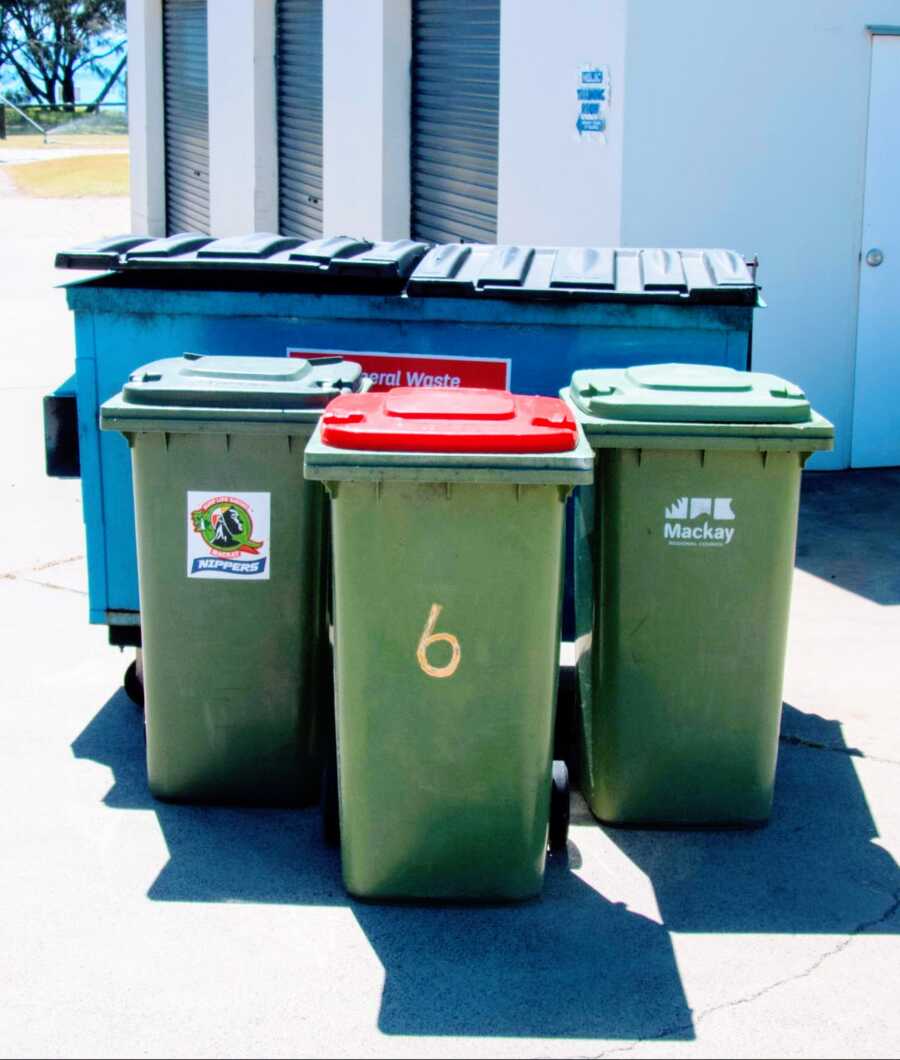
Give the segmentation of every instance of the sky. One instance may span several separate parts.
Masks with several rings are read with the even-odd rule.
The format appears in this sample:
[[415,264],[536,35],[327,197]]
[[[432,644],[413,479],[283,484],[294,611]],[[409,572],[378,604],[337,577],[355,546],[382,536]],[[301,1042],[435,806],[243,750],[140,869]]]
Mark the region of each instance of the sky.
[[[76,76],[76,90],[78,102],[92,102],[102,89],[106,78],[93,74],[89,69],[83,68]],[[107,96],[104,102],[113,103],[120,103],[126,99],[125,85],[126,73],[124,69],[118,81]],[[21,83],[15,73],[4,71],[0,76],[0,92],[12,92],[21,90]],[[112,63],[109,67],[111,73],[117,58],[110,56]]]

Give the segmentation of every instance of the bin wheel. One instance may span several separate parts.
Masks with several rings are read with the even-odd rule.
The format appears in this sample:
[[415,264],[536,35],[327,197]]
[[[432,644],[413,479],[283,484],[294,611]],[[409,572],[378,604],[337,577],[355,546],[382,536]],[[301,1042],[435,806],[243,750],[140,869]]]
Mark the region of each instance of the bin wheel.
[[560,760],[554,760],[552,770],[549,831],[549,848],[552,853],[561,853],[566,851],[570,817],[570,789],[568,769],[565,762]]
[[144,709],[144,689],[143,684],[138,673],[137,661],[133,660],[124,672],[123,685],[126,693],[135,705],[140,709]]
[[332,847],[338,846],[340,842],[340,831],[338,781],[336,755],[333,749],[328,756],[323,768],[320,809],[321,813],[323,838],[326,845]]

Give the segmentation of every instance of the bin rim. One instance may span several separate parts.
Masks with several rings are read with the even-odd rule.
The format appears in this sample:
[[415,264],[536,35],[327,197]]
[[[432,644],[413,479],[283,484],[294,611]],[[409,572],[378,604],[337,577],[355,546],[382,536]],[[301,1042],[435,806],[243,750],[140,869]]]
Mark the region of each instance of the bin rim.
[[831,451],[834,446],[834,425],[812,408],[809,421],[794,423],[765,423],[619,420],[593,416],[583,410],[572,396],[571,387],[566,386],[558,394],[567,404],[594,449],[711,449],[765,451]]
[[135,407],[112,397],[100,407],[99,428],[104,431],[117,431],[124,434],[145,433],[291,434],[310,434],[323,410],[272,409],[266,410],[241,408],[225,409],[211,409],[207,407]]
[[315,428],[305,450],[304,475],[307,479],[326,482],[358,481],[363,482],[408,481],[431,483],[544,485],[573,486],[593,481],[594,452],[579,424],[576,447],[568,451],[543,453],[457,453],[340,449],[324,444],[321,439],[321,421]]

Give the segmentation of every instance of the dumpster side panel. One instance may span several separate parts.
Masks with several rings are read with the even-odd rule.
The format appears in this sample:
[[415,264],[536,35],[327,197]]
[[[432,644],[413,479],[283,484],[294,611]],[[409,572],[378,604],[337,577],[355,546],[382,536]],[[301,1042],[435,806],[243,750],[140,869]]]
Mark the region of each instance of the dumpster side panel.
[[[151,791],[163,799],[277,805],[310,803],[317,797],[321,765],[321,709],[328,709],[319,678],[321,659],[328,649],[323,592],[323,490],[303,479],[302,462],[307,433],[298,427],[298,436],[274,438],[252,434],[140,432],[133,437],[138,544],[140,548],[148,774]],[[208,491],[210,496],[270,493],[269,580],[188,578],[186,571],[190,528],[188,491]]]
[[67,292],[70,307],[75,310],[79,369],[79,428],[83,457],[82,475],[90,580],[91,621],[108,622],[110,612],[139,612],[130,467],[124,440],[112,434],[100,440],[97,423],[100,404],[120,389],[132,371],[151,361],[184,353],[282,356],[289,347],[511,358],[511,386],[521,392],[555,395],[576,369],[680,360],[745,368],[753,309],[733,306],[686,306],[606,303],[522,303],[485,299],[267,293],[241,291],[151,290],[98,285],[73,285]]
[[333,506],[335,585],[337,716],[343,864],[347,890],[360,897],[519,899],[537,894],[541,889],[546,848],[559,635],[558,608],[564,504],[560,488],[543,486],[429,484],[390,482],[340,482]]
[[[582,680],[582,786],[595,815],[609,823],[733,824],[765,821],[770,812],[775,772],[802,455],[796,452],[675,451],[622,449],[598,451],[596,508],[582,504],[577,524],[579,563],[579,667]],[[602,601],[593,616],[590,599]]]
[[[97,364],[95,342],[95,315],[91,313],[76,314],[75,324],[76,346],[76,376],[79,448],[89,587],[90,622],[107,623],[107,535],[106,502],[103,488],[100,429],[97,395]],[[130,487],[130,473],[125,483]],[[117,484],[120,497],[122,484]],[[122,507],[130,508],[127,502]]]

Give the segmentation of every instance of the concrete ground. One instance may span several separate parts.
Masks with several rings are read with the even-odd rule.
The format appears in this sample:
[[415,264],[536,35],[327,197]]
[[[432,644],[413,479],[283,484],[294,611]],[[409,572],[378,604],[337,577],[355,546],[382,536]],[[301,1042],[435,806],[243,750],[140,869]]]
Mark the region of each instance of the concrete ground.
[[384,907],[349,901],[341,886],[338,856],[321,845],[316,812],[206,809],[156,804],[145,790],[141,717],[118,686],[128,658],[108,646],[103,629],[88,626],[79,484],[44,478],[40,399],[73,370],[70,320],[51,265],[54,249],[128,228],[125,202],[20,199],[0,189],[3,260],[0,280],[0,585],[0,851],[0,1056],[422,1056],[895,1057],[900,1049],[898,986],[900,875],[900,739],[897,659],[900,627],[900,471],[806,476],[785,691],[786,704],[774,817],[766,829],[747,832],[606,831],[576,805],[568,862],[550,865],[543,900],[517,907]]

